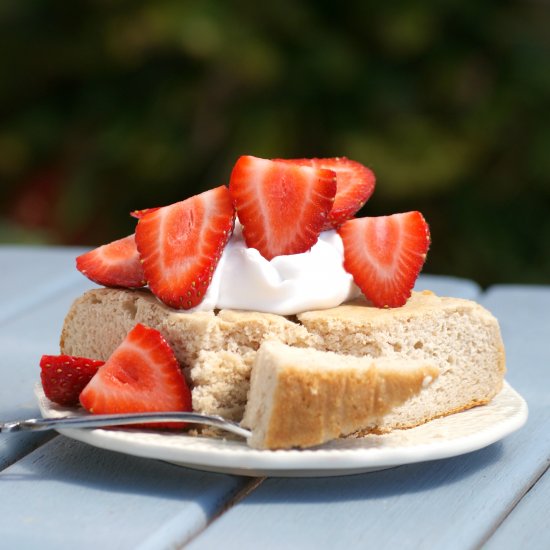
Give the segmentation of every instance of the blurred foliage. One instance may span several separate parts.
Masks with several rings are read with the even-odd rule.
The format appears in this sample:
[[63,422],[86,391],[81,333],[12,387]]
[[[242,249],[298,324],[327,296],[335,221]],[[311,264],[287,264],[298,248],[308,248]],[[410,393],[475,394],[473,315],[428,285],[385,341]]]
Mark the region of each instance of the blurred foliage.
[[550,18],[547,2],[449,0],[428,2],[314,1],[194,0],[124,1],[2,0],[0,10],[0,241],[97,245],[134,231],[129,210],[171,203],[228,180],[232,165],[241,153],[266,157],[347,156],[371,166],[377,174],[377,191],[360,214],[378,215],[414,209],[422,210],[431,225],[433,241],[425,271],[470,277],[481,283],[512,282],[550,283]]

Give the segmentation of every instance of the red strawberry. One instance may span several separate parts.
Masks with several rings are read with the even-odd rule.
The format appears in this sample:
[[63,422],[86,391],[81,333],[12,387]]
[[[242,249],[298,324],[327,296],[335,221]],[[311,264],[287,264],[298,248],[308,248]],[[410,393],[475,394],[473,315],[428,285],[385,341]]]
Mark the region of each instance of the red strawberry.
[[342,157],[320,159],[316,158],[308,159],[286,159],[282,161],[300,165],[332,170],[336,174],[337,190],[333,206],[329,214],[323,230],[335,228],[348,219],[352,218],[371,196],[375,186],[375,175],[369,168],[355,161]]
[[417,277],[424,263],[430,242],[429,228],[421,213],[414,211],[387,216],[358,218],[346,221],[338,230],[344,245],[344,267],[351,274],[365,296],[377,307],[398,307],[404,305],[410,296]]
[[130,212],[130,215],[135,218],[139,219],[143,217],[145,215],[159,209],[159,207],[150,207],[152,208],[148,208],[137,210]]
[[316,242],[333,204],[336,191],[336,181],[334,172],[290,163],[262,159],[251,156],[241,156],[232,171],[229,187],[239,219],[243,226],[243,236],[248,247],[255,248],[269,261],[275,256],[300,253],[309,250]]
[[[168,343],[158,331],[138,323],[130,332],[80,394],[80,401],[83,407],[93,414],[108,414],[142,412],[171,412],[191,410],[191,395],[176,358]],[[146,425],[155,428],[161,427],[181,428],[182,424],[160,423]]]
[[202,302],[222,252],[232,232],[234,221],[234,211],[229,191],[224,185],[180,202],[150,212],[139,220],[136,231],[136,242],[142,261],[143,269],[151,291],[162,301],[173,308],[188,309]]
[[85,358],[66,355],[43,355],[40,361],[41,375],[41,379],[44,392],[47,398],[56,403],[63,406],[76,406],[79,402],[79,395],[84,388],[96,373],[99,367],[103,365],[103,361],[89,359]]
[[77,269],[95,283],[110,287],[138,288],[144,286],[146,282],[135,241],[134,234],[101,246],[77,257],[76,262]]

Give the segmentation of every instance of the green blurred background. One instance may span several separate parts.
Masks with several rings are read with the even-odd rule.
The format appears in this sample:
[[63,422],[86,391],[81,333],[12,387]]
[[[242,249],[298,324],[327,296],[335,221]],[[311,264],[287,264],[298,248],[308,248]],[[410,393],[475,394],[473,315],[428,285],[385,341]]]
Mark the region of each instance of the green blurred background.
[[360,214],[379,215],[414,209],[422,210],[432,228],[432,246],[424,272],[471,277],[483,285],[501,282],[550,283],[550,4],[532,1],[342,2],[280,0],[276,2],[207,0],[109,1],[1,0],[0,13],[0,242],[98,245],[133,232],[129,210],[167,204],[228,181],[232,165],[241,153],[269,157],[347,156],[371,166],[377,175],[377,189]]

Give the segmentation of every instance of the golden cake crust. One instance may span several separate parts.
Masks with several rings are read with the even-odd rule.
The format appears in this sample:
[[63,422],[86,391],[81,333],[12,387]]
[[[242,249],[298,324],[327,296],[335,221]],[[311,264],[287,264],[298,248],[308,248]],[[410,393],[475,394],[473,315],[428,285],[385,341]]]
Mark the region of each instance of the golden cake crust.
[[377,359],[339,355],[332,352],[324,352],[309,348],[296,348],[274,341],[264,342],[257,354],[252,372],[250,391],[242,424],[253,431],[249,443],[252,447],[273,449],[314,446],[377,424],[392,408],[403,403],[429,386],[438,375],[438,368],[426,361],[411,361],[407,359]]

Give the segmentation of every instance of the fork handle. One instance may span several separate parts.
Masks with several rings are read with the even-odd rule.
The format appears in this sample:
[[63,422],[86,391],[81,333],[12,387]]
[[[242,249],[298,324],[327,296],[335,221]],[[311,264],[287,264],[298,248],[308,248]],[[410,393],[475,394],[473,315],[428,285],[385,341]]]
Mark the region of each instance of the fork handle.
[[37,418],[5,422],[0,423],[0,432],[35,431],[43,431],[64,428],[96,428],[125,425],[165,422],[185,422],[213,426],[246,438],[251,437],[251,432],[237,424],[218,416],[201,414],[189,412],[152,412],[150,413],[124,414],[96,415],[87,415],[70,417],[50,418]]

